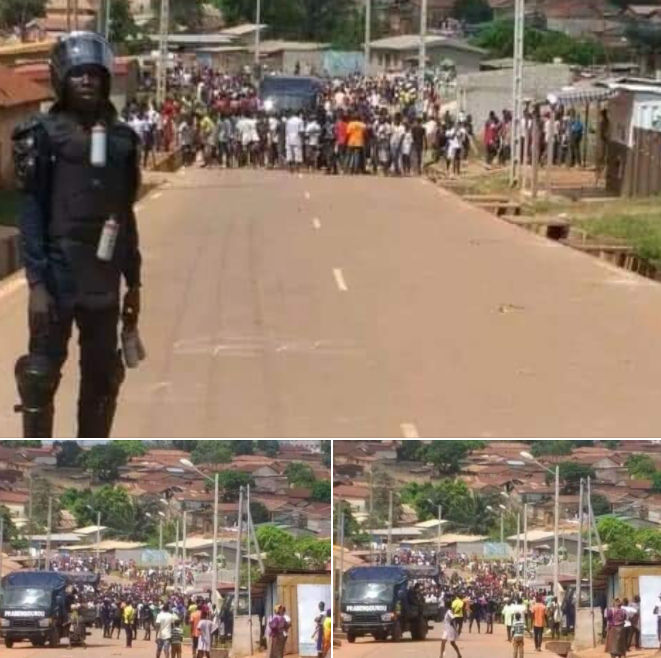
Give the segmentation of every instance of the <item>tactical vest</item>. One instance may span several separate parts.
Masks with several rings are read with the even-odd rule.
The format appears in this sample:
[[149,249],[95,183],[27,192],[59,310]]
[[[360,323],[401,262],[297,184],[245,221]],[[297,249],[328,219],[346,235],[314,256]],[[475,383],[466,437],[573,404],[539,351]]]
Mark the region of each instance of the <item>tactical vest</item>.
[[[49,239],[62,259],[62,266],[68,270],[62,294],[75,297],[77,302],[88,305],[103,306],[116,303],[119,295],[120,278],[126,253],[126,224],[131,210],[132,178],[135,166],[135,137],[126,126],[114,123],[107,128],[107,159],[105,167],[95,167],[90,164],[91,134],[69,118],[62,115],[56,115],[43,123],[48,134],[51,157],[51,191],[49,221]],[[103,226],[112,215],[118,223],[119,231],[112,261],[106,262],[98,259],[96,253]]]

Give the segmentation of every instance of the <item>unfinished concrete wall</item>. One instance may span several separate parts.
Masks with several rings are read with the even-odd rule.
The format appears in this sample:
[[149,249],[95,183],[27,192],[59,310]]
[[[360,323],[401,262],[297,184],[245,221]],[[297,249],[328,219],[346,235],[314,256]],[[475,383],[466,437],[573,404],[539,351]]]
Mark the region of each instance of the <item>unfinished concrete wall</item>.
[[[457,75],[457,97],[458,107],[468,114],[472,115],[476,132],[481,133],[490,110],[494,110],[500,118],[503,109],[512,109],[512,69],[498,70]],[[548,94],[572,83],[572,74],[568,65],[562,64],[529,64],[524,67],[523,84],[523,94],[525,98],[544,100]]]

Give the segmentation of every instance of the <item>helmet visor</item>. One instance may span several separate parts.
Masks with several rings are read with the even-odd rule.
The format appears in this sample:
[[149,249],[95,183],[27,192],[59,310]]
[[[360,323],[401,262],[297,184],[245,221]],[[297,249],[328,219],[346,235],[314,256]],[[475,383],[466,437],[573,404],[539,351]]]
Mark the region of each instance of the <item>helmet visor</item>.
[[54,47],[51,59],[53,73],[61,84],[74,67],[89,65],[98,66],[106,71],[108,75],[112,75],[113,67],[113,54],[110,46],[106,40],[98,34],[90,32],[73,32],[65,37]]

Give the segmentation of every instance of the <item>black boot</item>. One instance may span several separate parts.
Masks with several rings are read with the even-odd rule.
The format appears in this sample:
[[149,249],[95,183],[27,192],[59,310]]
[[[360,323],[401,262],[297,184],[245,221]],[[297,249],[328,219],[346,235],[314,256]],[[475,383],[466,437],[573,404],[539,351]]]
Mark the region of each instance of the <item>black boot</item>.
[[80,400],[78,404],[78,438],[109,438],[116,409],[116,396],[100,398]]

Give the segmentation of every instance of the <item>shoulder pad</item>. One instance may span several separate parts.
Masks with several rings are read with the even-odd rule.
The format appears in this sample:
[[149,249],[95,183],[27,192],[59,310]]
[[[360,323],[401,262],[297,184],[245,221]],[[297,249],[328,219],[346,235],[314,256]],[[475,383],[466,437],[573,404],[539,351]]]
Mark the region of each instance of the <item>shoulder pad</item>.
[[123,138],[130,139],[135,145],[139,144],[139,138],[137,134],[133,128],[129,125],[125,123],[119,122],[115,122],[112,127],[112,131],[119,136]]
[[46,130],[42,122],[42,117],[36,116],[17,126],[12,133],[12,140],[15,174],[19,188],[28,191],[36,191],[38,184],[38,175],[40,155],[44,149]]
[[22,122],[15,127],[12,132],[12,140],[15,141],[23,140],[31,136],[36,137],[36,134],[44,130],[43,121],[43,116],[36,115],[23,122]]

